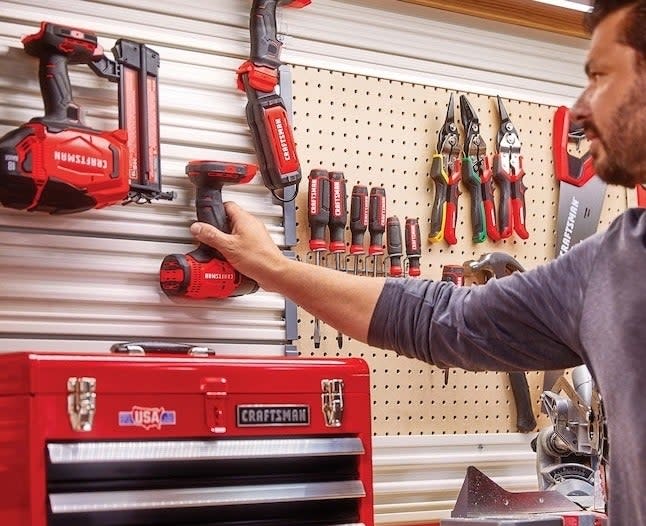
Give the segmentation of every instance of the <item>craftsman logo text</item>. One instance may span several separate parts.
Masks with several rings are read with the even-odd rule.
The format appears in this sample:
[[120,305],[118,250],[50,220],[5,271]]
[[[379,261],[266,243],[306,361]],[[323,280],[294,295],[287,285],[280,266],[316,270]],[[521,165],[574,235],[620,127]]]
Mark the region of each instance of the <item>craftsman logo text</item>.
[[308,405],[239,405],[236,407],[237,419],[237,426],[242,427],[286,426],[301,426],[310,424],[310,409]]
[[562,241],[559,255],[565,254],[570,248],[571,243],[572,239],[572,235],[577,217],[579,205],[579,201],[573,196],[571,201]]
[[282,153],[284,160],[288,161],[291,160],[291,156],[283,124],[283,122],[280,118],[276,118],[274,122],[275,122],[276,130],[278,135],[278,139],[280,144],[280,149]]
[[81,166],[83,166],[103,169],[107,169],[108,165],[106,160],[101,158],[68,152],[58,150],[54,150],[54,160],[65,163],[69,163]]

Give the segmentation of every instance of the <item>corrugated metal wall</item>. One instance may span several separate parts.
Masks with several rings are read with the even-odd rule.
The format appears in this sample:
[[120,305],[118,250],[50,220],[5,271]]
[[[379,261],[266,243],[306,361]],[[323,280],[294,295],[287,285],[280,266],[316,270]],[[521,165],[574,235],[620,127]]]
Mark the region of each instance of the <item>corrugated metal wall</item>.
[[[29,349],[102,351],[117,341],[149,339],[208,343],[221,353],[283,354],[287,340],[284,298],[264,292],[222,301],[171,301],[158,288],[158,267],[165,254],[187,252],[194,247],[187,229],[194,218],[194,190],[184,174],[184,165],[193,158],[256,162],[244,114],[245,98],[235,87],[235,69],[249,55],[248,22],[250,0],[202,2],[159,0],[32,0],[28,2],[0,0],[0,135],[43,113],[35,61],[24,53],[19,37],[36,31],[41,19],[94,30],[107,51],[118,37],[144,42],[160,54],[160,112],[162,172],[165,189],[177,191],[176,201],[118,207],[67,216],[53,216],[0,209],[0,351]],[[581,69],[586,42],[456,15],[390,0],[316,0],[304,10],[280,9],[278,29],[285,43],[282,56],[287,63],[551,105],[571,104],[585,82]],[[482,462],[503,479],[506,489],[522,490],[534,484],[532,457],[526,438],[511,434],[482,437],[375,437],[374,451],[376,514],[378,524],[401,524],[447,516],[467,463]],[[94,76],[86,67],[71,67],[75,99],[87,112],[86,122],[97,129],[114,129],[117,118],[115,85]],[[225,188],[225,195],[264,220],[277,244],[286,245],[282,208],[275,203],[258,178],[246,186]]]
[[[45,349],[86,348],[101,350],[114,340],[156,338],[222,343],[221,350],[242,341],[246,351],[282,352],[285,337],[284,302],[279,296],[263,293],[221,301],[169,301],[157,287],[157,267],[165,254],[188,251],[193,246],[186,229],[194,217],[193,190],[183,173],[186,161],[195,158],[255,162],[244,114],[245,96],[235,88],[235,69],[249,55],[248,20],[250,2],[232,0],[215,2],[127,1],[34,0],[29,2],[0,2],[0,133],[4,133],[42,113],[35,60],[25,55],[19,38],[36,30],[41,19],[94,30],[106,51],[121,37],[144,42],[160,53],[160,111],[162,171],[165,189],[177,191],[177,200],[140,206],[117,207],[62,217],[0,209],[1,249],[0,259],[0,350],[30,347]],[[287,62],[466,90],[473,89],[526,100],[568,103],[581,86],[580,61],[584,42],[558,37],[491,24],[484,30],[475,20],[396,2],[344,2],[317,0],[305,9],[279,9],[279,29],[284,41],[283,59]],[[75,98],[87,113],[86,123],[97,129],[116,128],[116,86],[93,75],[87,67],[75,66],[70,69]],[[282,211],[257,179],[255,184],[225,189],[225,197],[233,198],[266,221],[277,242],[283,245]]]

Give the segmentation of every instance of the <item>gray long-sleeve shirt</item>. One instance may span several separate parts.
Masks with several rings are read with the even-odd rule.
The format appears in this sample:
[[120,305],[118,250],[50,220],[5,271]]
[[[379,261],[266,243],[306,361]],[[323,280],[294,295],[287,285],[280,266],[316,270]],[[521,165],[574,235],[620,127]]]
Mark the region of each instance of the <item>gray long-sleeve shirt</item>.
[[646,374],[646,209],[630,209],[615,220],[609,229],[578,244],[558,259],[533,270],[490,281],[484,286],[456,287],[450,282],[388,279],[374,310],[367,339],[371,345],[394,350],[400,354],[444,367],[458,367],[470,370],[520,371],[567,368],[585,363],[596,381],[602,396],[607,417],[610,449],[609,480],[609,518],[612,526],[646,525],[646,414],[640,410]]

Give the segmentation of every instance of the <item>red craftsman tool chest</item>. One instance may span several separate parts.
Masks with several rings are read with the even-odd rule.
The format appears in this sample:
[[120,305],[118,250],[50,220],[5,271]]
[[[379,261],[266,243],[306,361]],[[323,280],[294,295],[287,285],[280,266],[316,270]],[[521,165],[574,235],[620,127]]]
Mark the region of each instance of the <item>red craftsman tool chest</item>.
[[220,526],[373,525],[369,371],[363,359],[343,359],[230,357],[153,354],[83,354],[23,352],[0,355],[0,524],[10,526],[141,526],[145,525]]

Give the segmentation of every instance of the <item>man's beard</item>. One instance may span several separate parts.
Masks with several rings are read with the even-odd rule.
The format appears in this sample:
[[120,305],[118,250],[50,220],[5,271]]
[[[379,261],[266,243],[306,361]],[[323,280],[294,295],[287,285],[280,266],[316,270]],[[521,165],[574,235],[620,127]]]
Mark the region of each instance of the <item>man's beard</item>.
[[642,73],[628,94],[624,102],[618,106],[613,119],[611,128],[603,135],[599,134],[595,124],[590,122],[588,127],[594,131],[602,145],[605,153],[605,160],[594,162],[596,172],[601,179],[607,183],[631,188],[640,183],[646,183],[646,73]]

